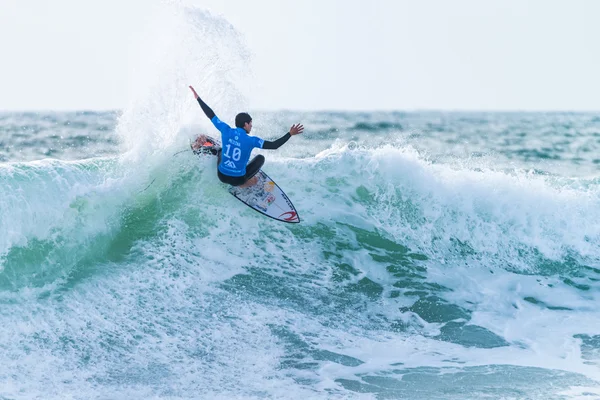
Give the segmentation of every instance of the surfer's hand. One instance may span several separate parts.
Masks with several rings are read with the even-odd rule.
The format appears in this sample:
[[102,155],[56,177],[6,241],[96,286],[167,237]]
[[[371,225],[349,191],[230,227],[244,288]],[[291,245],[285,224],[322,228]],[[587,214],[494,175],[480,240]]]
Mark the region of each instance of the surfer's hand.
[[190,85],[189,87],[193,93],[196,99],[200,98],[199,97],[194,88]]
[[289,131],[290,135],[295,135],[300,134],[302,133],[304,129],[303,125],[299,124],[295,124],[294,126],[293,124]]

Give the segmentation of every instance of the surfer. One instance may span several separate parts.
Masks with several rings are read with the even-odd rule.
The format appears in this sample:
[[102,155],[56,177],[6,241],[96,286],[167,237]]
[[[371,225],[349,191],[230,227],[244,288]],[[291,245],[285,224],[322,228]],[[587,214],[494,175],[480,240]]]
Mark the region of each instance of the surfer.
[[[217,150],[218,162],[218,176],[221,182],[242,188],[254,185],[257,181],[256,174],[266,161],[263,155],[257,155],[248,163],[253,148],[268,149],[277,149],[289,140],[292,136],[303,133],[304,127],[300,124],[294,124],[284,136],[274,141],[268,141],[248,134],[252,131],[252,119],[250,115],[244,112],[237,114],[235,121],[236,128],[232,128],[217,117],[214,112],[198,95],[192,86],[189,86],[203,111],[213,124],[221,133],[222,148]],[[195,144],[205,140],[206,136],[196,139]]]

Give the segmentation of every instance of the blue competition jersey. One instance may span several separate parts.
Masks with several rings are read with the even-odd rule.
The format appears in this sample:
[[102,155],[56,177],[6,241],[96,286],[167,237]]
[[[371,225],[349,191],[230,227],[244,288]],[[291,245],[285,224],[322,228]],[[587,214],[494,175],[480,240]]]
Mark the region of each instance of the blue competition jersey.
[[258,137],[250,136],[243,128],[232,128],[228,125],[220,120],[216,115],[210,120],[221,133],[222,145],[222,156],[221,161],[218,166],[219,171],[225,175],[237,177],[245,175],[246,171],[246,166],[250,157],[253,148],[262,148],[264,140]]

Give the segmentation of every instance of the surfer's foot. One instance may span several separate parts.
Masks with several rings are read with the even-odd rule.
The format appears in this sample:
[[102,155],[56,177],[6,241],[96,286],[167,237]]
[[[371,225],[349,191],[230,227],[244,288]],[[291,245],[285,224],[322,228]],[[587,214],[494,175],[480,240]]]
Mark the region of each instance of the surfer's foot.
[[258,180],[258,178],[259,177],[255,176],[253,177],[245,183],[237,187],[242,188],[246,188],[252,186],[256,184]]

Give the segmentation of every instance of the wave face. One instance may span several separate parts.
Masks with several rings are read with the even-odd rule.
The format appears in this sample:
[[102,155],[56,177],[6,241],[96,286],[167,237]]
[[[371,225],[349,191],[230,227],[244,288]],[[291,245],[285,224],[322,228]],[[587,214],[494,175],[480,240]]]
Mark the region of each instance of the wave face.
[[[578,398],[600,396],[600,315],[598,308],[600,281],[600,186],[596,154],[600,116],[570,113],[255,113],[255,134],[273,140],[296,122],[303,121],[308,131],[267,156],[265,169],[289,195],[301,216],[301,225],[280,224],[253,212],[227,193],[217,179],[214,160],[197,158],[185,150],[194,132],[214,133],[187,91],[187,83],[206,88],[206,99],[223,120],[232,120],[247,91],[237,83],[241,71],[222,72],[219,63],[249,57],[242,41],[228,23],[203,11],[185,9],[169,14],[163,28],[172,33],[157,47],[173,57],[158,65],[152,87],[177,87],[153,97],[141,90],[128,109],[117,113],[14,113],[1,115],[0,196],[0,399],[212,398],[400,398],[423,399],[505,398]],[[209,35],[219,35],[221,44],[206,59],[186,46],[206,46]],[[38,139],[55,152],[43,154]]]

